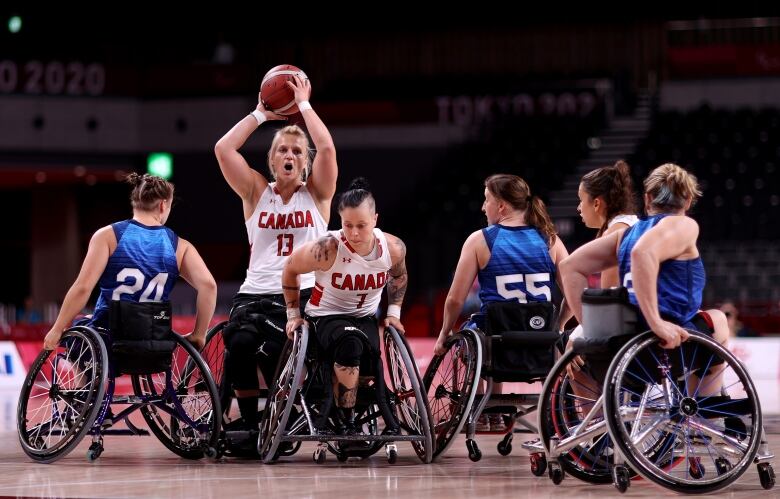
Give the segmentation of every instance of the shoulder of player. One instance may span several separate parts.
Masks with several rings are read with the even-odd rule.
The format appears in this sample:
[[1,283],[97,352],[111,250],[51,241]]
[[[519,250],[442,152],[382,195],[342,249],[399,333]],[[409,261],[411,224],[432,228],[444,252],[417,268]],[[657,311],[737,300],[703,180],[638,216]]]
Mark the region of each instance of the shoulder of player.
[[310,248],[311,253],[321,257],[317,259],[322,259],[329,260],[336,257],[335,256],[339,246],[339,240],[332,234],[327,234],[318,238],[318,239],[307,244]]
[[692,218],[686,215],[671,215],[664,218],[655,226],[663,230],[675,231],[684,230],[692,230],[698,232],[699,227],[697,222]]
[[401,257],[405,256],[406,252],[406,247],[405,243],[401,239],[394,235],[385,232],[384,235],[388,243],[389,249],[391,256]]
[[469,235],[464,242],[462,250],[473,251],[477,251],[481,248],[486,251],[488,247],[486,239],[482,229],[478,229]]

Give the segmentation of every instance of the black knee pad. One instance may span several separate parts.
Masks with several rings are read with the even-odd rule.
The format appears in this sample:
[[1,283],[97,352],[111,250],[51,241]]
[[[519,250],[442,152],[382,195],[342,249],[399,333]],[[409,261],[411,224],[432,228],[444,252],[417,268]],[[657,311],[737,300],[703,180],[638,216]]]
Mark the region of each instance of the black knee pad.
[[338,340],[334,348],[334,361],[342,366],[349,367],[356,367],[360,365],[360,361],[363,353],[364,347],[363,342],[357,335],[346,335]]
[[227,376],[234,388],[239,389],[258,389],[259,387],[256,370],[257,362],[255,354],[258,348],[258,340],[257,335],[250,331],[244,330],[240,328],[236,328],[224,335],[225,348],[228,353],[225,360],[225,371]]

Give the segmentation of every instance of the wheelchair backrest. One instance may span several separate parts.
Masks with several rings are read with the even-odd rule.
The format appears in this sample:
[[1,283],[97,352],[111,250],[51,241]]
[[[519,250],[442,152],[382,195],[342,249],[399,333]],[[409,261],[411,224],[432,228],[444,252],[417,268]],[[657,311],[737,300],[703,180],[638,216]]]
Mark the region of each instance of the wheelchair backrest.
[[582,296],[583,338],[606,338],[636,333],[637,317],[636,308],[629,303],[627,288],[619,287],[606,289],[592,288],[585,289]]
[[531,381],[545,377],[554,364],[556,344],[559,340],[556,319],[556,308],[552,302],[534,302],[522,304],[515,302],[497,302],[488,305],[485,320],[486,337],[484,344],[486,352],[483,358],[483,372],[493,377],[494,381]]
[[499,335],[511,331],[552,331],[556,329],[555,320],[556,310],[553,302],[540,302],[520,303],[513,301],[491,303],[487,307],[485,322],[486,329],[485,333],[489,335]]
[[112,363],[115,374],[147,374],[164,371],[170,367],[172,354],[176,344],[171,326],[172,316],[170,302],[151,302],[111,301],[109,311]]

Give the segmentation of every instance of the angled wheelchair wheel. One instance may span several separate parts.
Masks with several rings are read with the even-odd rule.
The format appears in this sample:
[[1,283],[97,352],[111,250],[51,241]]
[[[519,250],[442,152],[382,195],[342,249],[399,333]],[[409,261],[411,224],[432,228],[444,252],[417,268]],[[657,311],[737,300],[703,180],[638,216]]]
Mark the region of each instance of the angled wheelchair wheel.
[[461,431],[474,401],[479,382],[482,363],[482,347],[476,332],[469,329],[451,335],[445,343],[446,353],[434,356],[427,368],[423,381],[432,415],[434,447],[434,459],[446,451]]
[[191,344],[181,336],[175,335],[177,345],[172,355],[171,369],[167,371],[153,374],[132,375],[132,383],[135,394],[149,401],[140,410],[150,429],[165,447],[185,459],[198,459],[215,454],[222,420],[222,413],[217,388],[206,363]]
[[727,350],[707,336],[691,331],[689,340],[676,349],[662,349],[655,334],[648,332],[635,337],[624,346],[607,372],[604,403],[607,426],[614,442],[631,466],[645,478],[676,492],[705,493],[721,489],[736,481],[754,461],[761,439],[762,417],[756,389],[742,364]]
[[262,420],[258,448],[262,461],[267,464],[276,460],[278,448],[286,431],[289,418],[298,398],[299,392],[306,374],[305,362],[309,336],[308,326],[304,324],[300,329],[296,330],[293,340],[287,342],[281,355],[274,381],[269,391],[268,398]]
[[50,463],[65,456],[75,448],[92,427],[104,401],[108,371],[108,358],[105,345],[97,332],[89,327],[78,326],[65,331],[56,349],[51,351],[43,350],[32,364],[21,391],[17,411],[17,425],[22,449],[33,460],[44,463]]
[[[601,389],[587,373],[579,369],[577,362],[578,354],[571,350],[567,350],[554,366],[545,381],[540,397],[540,404],[538,413],[540,438],[549,456],[551,439],[556,438],[559,445],[570,442],[577,443],[574,447],[558,456],[558,460],[565,473],[587,482],[599,484],[612,482],[611,468],[614,463],[615,450],[605,425],[600,397]],[[582,432],[580,425],[588,419],[587,427],[599,430],[580,440],[576,437]]]
[[425,463],[430,463],[433,458],[432,428],[430,411],[417,366],[411,355],[408,342],[394,327],[385,327],[384,334],[385,355],[390,376],[389,392],[402,428],[410,435],[417,435],[426,437],[423,441],[411,441],[412,445],[419,458]]
[[227,427],[231,422],[230,412],[233,399],[233,394],[229,382],[226,377],[225,368],[226,353],[224,345],[224,339],[223,335],[225,327],[229,324],[226,320],[214,326],[207,332],[205,345],[200,354],[210,369],[212,377],[216,385],[219,395],[220,405],[223,411],[222,420],[223,426]]

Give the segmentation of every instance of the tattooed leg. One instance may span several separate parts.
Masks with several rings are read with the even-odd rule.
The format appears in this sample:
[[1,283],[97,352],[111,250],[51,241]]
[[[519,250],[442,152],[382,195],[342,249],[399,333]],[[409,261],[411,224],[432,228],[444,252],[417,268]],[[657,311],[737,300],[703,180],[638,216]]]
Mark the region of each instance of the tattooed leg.
[[359,378],[359,366],[352,367],[348,366],[343,366],[334,362],[333,385],[335,398],[337,407],[344,408],[352,408],[355,406],[357,390]]

